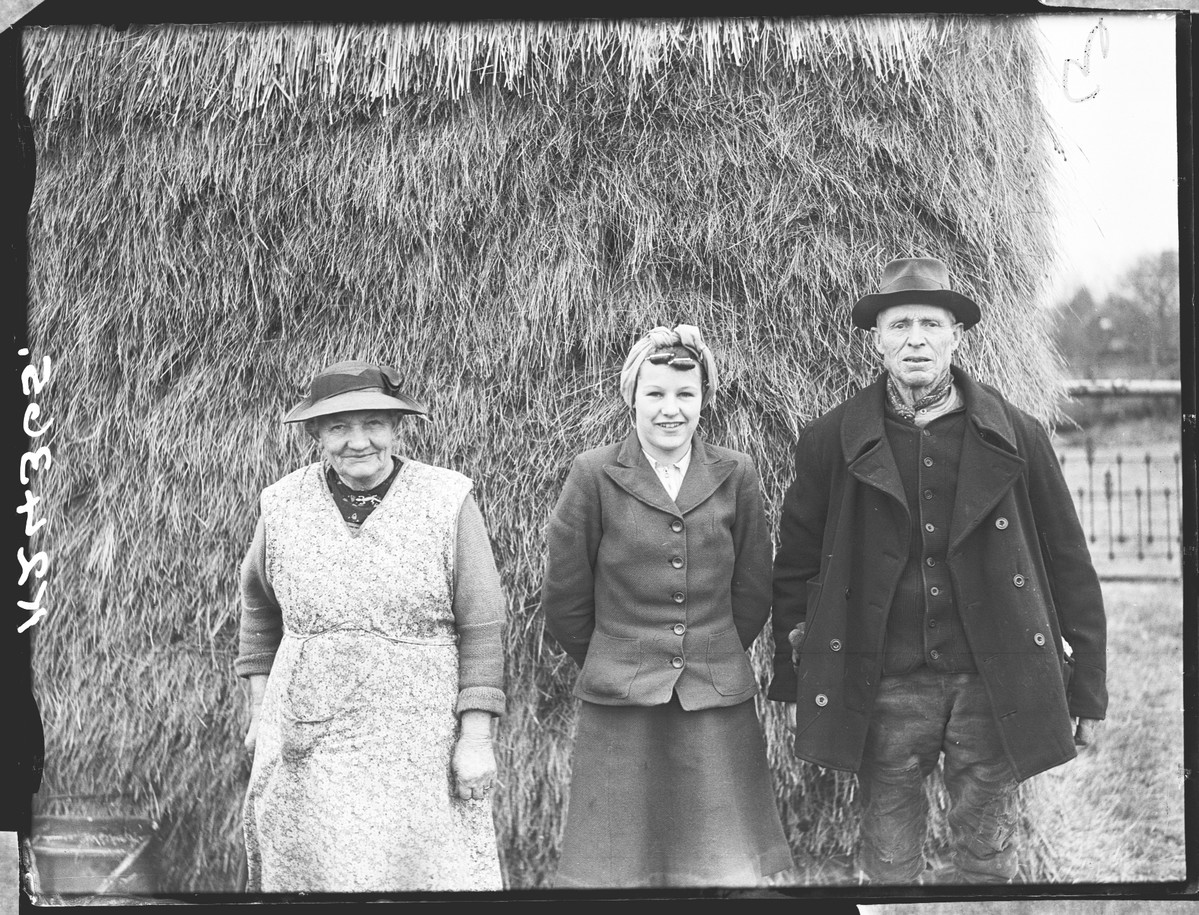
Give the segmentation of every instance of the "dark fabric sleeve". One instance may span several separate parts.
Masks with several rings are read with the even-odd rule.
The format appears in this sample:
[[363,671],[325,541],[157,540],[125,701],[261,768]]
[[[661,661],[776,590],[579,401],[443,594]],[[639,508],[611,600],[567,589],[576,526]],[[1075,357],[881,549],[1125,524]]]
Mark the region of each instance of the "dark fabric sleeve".
[[235,672],[242,677],[269,674],[277,650],[282,638],[282,617],[280,608],[267,574],[265,557],[266,539],[264,521],[259,517],[252,541],[240,567],[241,616],[239,632],[239,652],[234,664]]
[[505,708],[503,636],[506,623],[506,605],[485,524],[476,502],[469,494],[459,510],[455,550],[453,611],[458,637],[459,693],[456,706],[456,715],[468,710],[483,710],[500,717]]
[[731,599],[734,624],[743,647],[748,648],[763,628],[769,616],[771,603],[771,570],[772,546],[758,474],[752,462],[747,458],[742,466],[737,493],[737,510],[733,529],[734,561],[731,588]]
[[601,532],[598,488],[591,472],[576,457],[551,517],[546,532],[546,557],[541,594],[541,603],[547,630],[569,656],[581,667],[585,661],[589,644],[595,625],[595,605],[594,598],[595,566]]
[[797,624],[806,620],[808,582],[819,574],[822,544],[828,510],[829,480],[822,479],[821,462],[808,426],[801,433],[795,451],[795,475],[785,494],[780,513],[779,540],[773,567],[772,631],[774,642],[773,676],[766,698],[779,701],[795,702],[798,684],[788,635]]
[[1062,634],[1071,647],[1074,661],[1068,691],[1069,710],[1072,716],[1096,719],[1105,718],[1108,701],[1106,682],[1106,618],[1101,587],[1092,561],[1084,532],[1059,463],[1045,430],[1034,422],[1034,451],[1028,466],[1030,499],[1034,509],[1053,600]]

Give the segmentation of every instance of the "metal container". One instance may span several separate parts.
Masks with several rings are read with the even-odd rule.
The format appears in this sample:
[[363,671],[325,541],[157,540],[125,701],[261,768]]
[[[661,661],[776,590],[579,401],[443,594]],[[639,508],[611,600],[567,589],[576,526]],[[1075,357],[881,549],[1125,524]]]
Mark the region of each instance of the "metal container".
[[34,817],[30,847],[31,851],[30,876],[36,892],[57,895],[152,895],[159,890],[158,824],[149,818],[127,817],[43,815]]

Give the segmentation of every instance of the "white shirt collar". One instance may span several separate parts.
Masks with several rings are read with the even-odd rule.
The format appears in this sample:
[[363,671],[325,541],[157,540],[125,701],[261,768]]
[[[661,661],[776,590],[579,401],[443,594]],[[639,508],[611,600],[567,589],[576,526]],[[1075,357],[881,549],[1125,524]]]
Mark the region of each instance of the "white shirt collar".
[[667,463],[661,462],[654,458],[648,451],[643,448],[643,452],[653,468],[656,470],[660,467],[667,466],[678,470],[680,476],[684,476],[689,465],[691,454],[691,448],[689,447],[686,453],[676,461]]
[[691,448],[689,447],[686,453],[676,461],[669,464],[658,461],[643,448],[642,450],[670,498],[675,499],[679,492],[690,462]]

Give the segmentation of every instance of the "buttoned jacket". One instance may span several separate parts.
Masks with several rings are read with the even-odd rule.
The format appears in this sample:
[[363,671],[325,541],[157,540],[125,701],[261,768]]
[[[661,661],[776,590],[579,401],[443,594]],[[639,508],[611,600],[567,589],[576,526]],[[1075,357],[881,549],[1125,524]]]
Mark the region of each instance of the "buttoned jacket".
[[607,705],[653,705],[667,703],[675,690],[684,709],[730,706],[750,699],[759,690],[746,651],[767,621],[770,605],[771,543],[756,469],[747,455],[692,439],[691,461],[676,500],[670,498],[646,458],[635,432],[623,442],[585,452],[575,458],[547,528],[547,552],[541,600],[548,631],[581,668],[573,694],[590,702]]
[[[956,605],[974,660],[990,698],[994,722],[1017,777],[1025,778],[1075,757],[1071,716],[1102,719],[1106,711],[1106,624],[1100,587],[1067,485],[1045,430],[1030,416],[1011,405],[995,390],[954,367],[953,375],[967,412],[946,556]],[[797,701],[796,756],[831,768],[858,769],[881,669],[887,615],[912,544],[907,499],[884,428],[885,375],[802,430],[795,452],[795,476],[784,497],[774,569],[773,627],[776,649],[769,699]],[[788,633],[801,620],[807,624],[797,671],[792,664]],[[1074,652],[1066,661],[1063,636]]]

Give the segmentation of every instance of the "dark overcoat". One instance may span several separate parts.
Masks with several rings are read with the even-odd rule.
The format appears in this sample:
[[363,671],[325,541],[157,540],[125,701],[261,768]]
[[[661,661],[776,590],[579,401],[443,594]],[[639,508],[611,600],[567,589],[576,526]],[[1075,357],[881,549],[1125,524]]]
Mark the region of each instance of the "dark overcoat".
[[[1043,426],[1002,398],[1000,393],[954,367],[953,374],[967,410],[947,560],[956,604],[973,657],[990,698],[994,720],[1015,773],[1023,779],[1075,757],[1071,716],[1102,719],[1106,711],[1106,623],[1099,582],[1061,469]],[[774,570],[773,627],[776,649],[769,699],[797,702],[796,756],[828,767],[856,771],[860,764],[869,719],[881,673],[887,615],[911,546],[907,499],[884,428],[885,375],[803,429],[796,448],[795,477],[784,498]],[[792,663],[788,634],[801,620],[807,624],[797,670]],[[1063,636],[1073,651],[1067,662]]]
[[730,706],[746,701],[758,692],[758,684],[745,651],[764,626],[770,610],[771,542],[757,473],[748,455],[693,439],[690,463],[676,500],[671,500],[642,451],[635,432],[623,442],[591,450],[575,458],[547,529],[547,554],[541,600],[548,631],[582,668],[573,691],[578,698],[604,705],[654,705],[667,703],[676,690],[684,710]]

